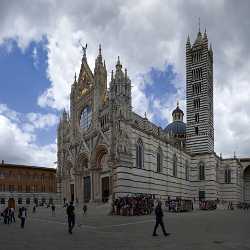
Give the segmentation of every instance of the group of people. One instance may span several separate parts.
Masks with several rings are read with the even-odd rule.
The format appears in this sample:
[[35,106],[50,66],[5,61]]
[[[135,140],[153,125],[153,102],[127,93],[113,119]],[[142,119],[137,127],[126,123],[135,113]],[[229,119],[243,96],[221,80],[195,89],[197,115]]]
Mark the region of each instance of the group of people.
[[120,197],[116,199],[113,200],[112,207],[112,214],[115,215],[119,215],[132,216],[136,215],[137,216],[142,215],[151,214],[154,208],[154,200],[153,198],[149,196],[141,195],[142,196],[130,197]]
[[217,208],[217,201],[213,201],[207,200],[208,201],[203,200],[205,201],[200,201],[199,204],[199,208],[202,210],[213,210]]
[[2,219],[3,217],[4,224],[9,224],[13,222],[15,222],[15,212],[14,208],[10,208],[9,207],[5,208],[1,214]]
[[245,203],[240,203],[236,206],[240,209],[247,210],[250,208],[250,203],[249,203],[243,202]]
[[[155,217],[156,219],[154,228],[152,236],[158,236],[157,233],[157,229],[159,225],[161,226],[163,233],[165,236],[169,236],[170,234],[171,233],[167,233],[163,220],[163,216],[164,216],[162,208],[162,204],[161,201],[158,201],[158,203],[155,209]],[[68,218],[68,230],[69,234],[71,234],[73,233],[73,229],[75,226],[75,208],[72,201],[69,204],[66,209],[66,213]],[[150,206],[153,210],[154,205],[153,207],[154,202],[151,201],[149,198],[147,202],[151,204]],[[126,197],[125,202],[132,201],[134,201],[130,199],[126,199],[130,197]],[[83,208],[84,214],[86,213],[85,208],[87,211],[87,207],[85,207],[86,205]],[[145,198],[144,201],[145,203]]]
[[194,209],[192,200],[183,200],[181,199],[171,200],[170,199],[165,201],[165,205],[169,212],[181,212],[190,211]]
[[[146,197],[140,196],[142,197],[126,197],[115,200],[114,206],[118,215],[124,208],[131,208],[127,211],[130,215],[134,215],[149,214],[153,212],[154,206],[154,201],[151,197]],[[161,226],[164,235],[166,236],[170,235],[166,231],[163,221],[163,212],[160,200],[155,209],[156,222],[154,228],[153,232],[153,236],[157,236],[156,232],[159,225]],[[75,223],[75,208],[72,201],[70,202],[66,209],[66,213],[68,218],[68,230],[69,234],[72,234]],[[6,207],[1,214],[4,220],[4,224],[9,224],[16,221],[15,218],[15,212],[14,208],[10,208]],[[18,217],[21,221],[21,228],[24,228],[26,217],[27,219],[27,209],[24,207],[20,207],[18,210]],[[87,206],[86,203],[83,207],[83,214],[86,214],[87,210]],[[52,216],[55,211],[55,207],[53,204],[51,207],[52,211]],[[36,208],[33,207],[33,212],[36,212]]]
[[[4,224],[9,224],[14,223],[16,222],[15,215],[15,210],[12,206],[11,208],[7,207],[1,212],[1,216],[3,219]],[[25,222],[25,220],[27,216],[27,209],[24,207],[20,207],[18,210],[18,218],[19,218],[21,222],[20,226],[22,227],[20,228],[24,228]]]

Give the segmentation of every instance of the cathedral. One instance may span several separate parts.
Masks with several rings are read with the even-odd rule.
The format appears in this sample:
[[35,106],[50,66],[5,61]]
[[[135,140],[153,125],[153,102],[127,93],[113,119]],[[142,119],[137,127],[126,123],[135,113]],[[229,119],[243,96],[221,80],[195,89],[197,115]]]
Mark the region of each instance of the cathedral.
[[87,63],[86,48],[83,47],[83,54],[79,76],[75,76],[70,95],[70,113],[64,111],[59,122],[57,140],[58,146],[57,159],[57,173],[58,191],[62,200],[74,201],[80,204],[87,202],[105,202],[115,197],[130,196],[141,194],[147,194],[163,200],[179,198],[189,200],[213,200],[237,203],[242,202],[250,202],[250,158],[239,158],[235,155],[231,158],[223,158],[214,152],[213,75],[213,49],[209,45],[206,31],[202,34],[199,29],[195,40],[192,44],[188,36],[186,43],[186,124],[183,119],[184,113],[178,103],[172,114],[172,122],[163,129],[147,119],[137,114],[132,110],[131,97],[131,82],[127,70],[122,67],[119,57],[111,76],[109,87],[107,89],[107,71],[100,46],[93,72]]

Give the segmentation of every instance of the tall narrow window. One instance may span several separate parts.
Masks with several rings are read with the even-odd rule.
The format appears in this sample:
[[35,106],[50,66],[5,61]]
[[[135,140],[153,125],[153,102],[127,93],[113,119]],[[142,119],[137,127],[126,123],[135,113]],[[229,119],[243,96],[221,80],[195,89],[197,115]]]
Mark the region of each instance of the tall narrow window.
[[141,139],[138,139],[136,147],[136,164],[137,168],[141,168],[139,169],[143,168],[144,162],[144,153],[143,144]]
[[217,161],[216,168],[216,182],[219,183],[219,165]]
[[199,121],[199,113],[195,114],[195,122],[198,123]]
[[185,165],[185,179],[188,180],[189,180],[189,167],[188,160],[186,160]]
[[199,180],[205,180],[205,167],[203,162],[200,162],[199,165]]
[[225,171],[225,182],[226,184],[230,184],[231,182],[231,171],[228,167]]
[[198,135],[199,134],[199,130],[198,127],[195,127],[195,134]]
[[157,154],[157,172],[161,172],[162,170],[162,152],[161,148],[159,148]]
[[173,176],[176,177],[177,177],[177,157],[175,153],[173,156]]

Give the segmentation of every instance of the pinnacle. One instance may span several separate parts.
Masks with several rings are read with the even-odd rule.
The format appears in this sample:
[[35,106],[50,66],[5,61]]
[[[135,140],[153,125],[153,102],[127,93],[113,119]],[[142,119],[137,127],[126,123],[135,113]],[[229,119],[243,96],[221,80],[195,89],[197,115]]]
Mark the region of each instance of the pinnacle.
[[99,55],[100,57],[102,53],[100,52],[102,52],[101,45],[100,43],[99,45]]
[[120,62],[120,57],[118,55],[118,58],[116,66],[117,70],[118,68],[121,69],[122,67],[122,66]]
[[203,39],[207,39],[207,36],[206,27],[203,35]]
[[74,76],[74,80],[75,84],[77,82],[76,78],[77,80],[76,71]]

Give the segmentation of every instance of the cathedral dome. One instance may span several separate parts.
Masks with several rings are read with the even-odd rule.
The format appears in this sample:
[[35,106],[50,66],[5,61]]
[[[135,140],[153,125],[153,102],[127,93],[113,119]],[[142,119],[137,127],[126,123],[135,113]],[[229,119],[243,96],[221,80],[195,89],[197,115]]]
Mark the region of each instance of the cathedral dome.
[[186,133],[186,124],[182,121],[173,121],[172,123],[168,124],[166,128],[163,130],[166,132],[173,135],[179,137],[183,137],[181,136],[185,137]]
[[166,132],[173,135],[175,137],[185,137],[186,135],[186,125],[183,121],[184,112],[179,108],[179,104],[177,101],[177,106],[172,113],[173,121],[172,123],[168,124],[166,128],[163,130]]

